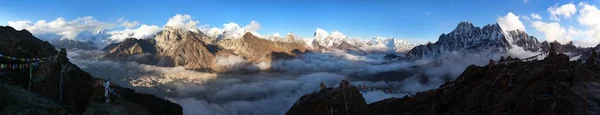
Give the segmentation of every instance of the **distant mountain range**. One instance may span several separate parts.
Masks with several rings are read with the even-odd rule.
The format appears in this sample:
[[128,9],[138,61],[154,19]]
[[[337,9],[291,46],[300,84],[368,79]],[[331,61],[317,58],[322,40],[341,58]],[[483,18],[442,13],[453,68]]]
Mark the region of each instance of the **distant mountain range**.
[[[199,30],[190,30],[171,27],[166,27],[152,37],[145,39],[131,38],[121,42],[111,44],[103,48],[107,53],[102,58],[107,59],[137,61],[137,62],[165,66],[183,66],[188,69],[223,71],[223,68],[216,66],[217,57],[239,56],[252,63],[270,62],[274,60],[294,56],[298,53],[308,51],[347,50],[368,53],[382,53],[387,54],[406,53],[405,58],[418,59],[425,57],[436,57],[445,52],[475,52],[489,50],[499,53],[505,53],[512,48],[520,47],[527,51],[534,52],[549,51],[549,42],[539,42],[537,38],[519,30],[504,30],[497,24],[490,24],[480,28],[469,22],[460,22],[456,28],[449,33],[441,34],[438,40],[434,43],[429,43],[418,46],[407,41],[390,38],[385,38],[377,36],[370,40],[363,40],[355,38],[350,38],[338,31],[328,32],[319,28],[315,30],[313,38],[302,38],[290,33],[282,37],[278,35],[262,36],[248,32],[239,36],[241,30],[237,29],[217,31],[209,31],[209,35]],[[94,49],[101,44],[106,43],[109,34],[105,31],[101,30],[80,35],[80,40],[57,39],[52,36],[46,36],[50,42],[60,48]],[[575,54],[585,54],[587,48],[579,48],[570,43],[558,46],[562,52],[571,52]],[[587,55],[582,55],[583,59]]]
[[[340,50],[354,50],[372,53],[374,52],[383,53],[405,53],[417,45],[413,44],[405,40],[401,40],[393,38],[386,38],[378,36],[375,37],[371,40],[364,40],[356,38],[350,38],[337,31],[332,32],[331,35],[326,31],[321,29],[317,29],[314,34],[313,38],[303,38],[288,32],[286,36],[273,35],[265,36],[261,36],[256,33],[251,33],[259,38],[274,41],[280,42],[301,43],[305,45],[310,49],[325,50],[339,49]],[[112,43],[121,42],[123,41],[116,41],[110,38],[112,34],[105,30],[99,30],[95,31],[86,31],[79,34],[75,40],[67,39],[63,39],[60,35],[50,34],[35,35],[39,38],[48,41],[59,48],[65,48],[70,49],[74,48],[81,49],[102,49]],[[207,37],[210,37],[212,41],[217,41],[235,39],[241,39],[245,34],[243,30],[238,28],[238,29],[233,28],[233,29],[201,31],[199,30],[189,31],[197,33],[201,33]],[[136,38],[139,39],[144,39],[153,38],[157,35],[148,35],[143,38]],[[131,35],[136,33],[127,33]],[[123,37],[128,35],[119,35]],[[377,49],[376,51],[372,51],[372,49]],[[162,30],[167,30],[167,27]]]
[[366,50],[365,47],[374,47],[385,48],[383,52],[386,53],[392,53],[405,52],[411,49],[417,45],[413,44],[405,40],[400,40],[393,38],[385,38],[377,36],[372,39],[373,40],[368,41],[355,38],[349,38],[340,32],[334,31],[330,34],[324,30],[318,28],[315,32],[314,36],[314,40],[310,40],[307,44],[311,47],[315,49],[340,49],[344,50],[353,49],[362,50]]
[[[226,39],[218,40],[199,31],[192,31],[171,27],[166,27],[152,39],[139,39],[131,38],[119,43],[114,43],[103,49],[108,53],[102,56],[103,59],[124,60],[142,62],[140,63],[153,64],[163,66],[184,66],[186,69],[222,72],[226,70],[216,64],[218,63],[217,57],[239,56],[253,63],[265,62],[269,62],[274,59],[285,58],[295,55],[300,52],[304,52],[308,50],[303,42],[285,42],[277,40],[273,40],[261,39],[250,33],[244,34],[241,38],[235,39]],[[242,65],[246,67],[251,65]]]

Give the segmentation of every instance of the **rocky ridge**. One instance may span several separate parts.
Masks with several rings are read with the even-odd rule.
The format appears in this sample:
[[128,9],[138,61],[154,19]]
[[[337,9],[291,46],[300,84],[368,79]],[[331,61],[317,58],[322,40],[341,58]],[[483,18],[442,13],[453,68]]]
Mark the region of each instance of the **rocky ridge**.
[[[134,90],[114,85],[110,86],[120,94],[121,98],[115,98],[112,103],[105,104],[103,98],[104,91],[102,86],[97,83],[103,83],[104,79],[95,78],[75,65],[69,62],[65,49],[63,49],[59,52],[51,45],[47,42],[41,41],[25,30],[18,31],[11,27],[6,27],[2,26],[0,29],[0,45],[8,48],[1,48],[2,55],[20,57],[48,57],[45,62],[34,68],[31,73],[33,79],[29,79],[30,72],[20,69],[12,70],[4,69],[0,70],[0,90],[6,91],[11,93],[3,93],[0,97],[0,114],[78,114],[85,113],[110,114],[182,114],[182,109],[179,105],[152,95],[136,93]],[[3,58],[1,63],[20,63],[17,61],[7,60]],[[31,99],[26,101],[22,99]]]

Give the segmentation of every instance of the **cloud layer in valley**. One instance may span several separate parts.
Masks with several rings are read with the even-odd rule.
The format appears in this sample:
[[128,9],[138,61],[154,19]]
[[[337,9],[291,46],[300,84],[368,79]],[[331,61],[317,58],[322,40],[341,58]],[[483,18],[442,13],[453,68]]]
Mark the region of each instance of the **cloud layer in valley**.
[[[471,53],[449,52],[442,54],[444,58],[423,59],[412,62],[391,62],[382,59],[383,55],[372,54],[368,55],[355,54],[341,51],[335,51],[319,53],[308,53],[291,60],[280,60],[266,65],[278,70],[270,73],[238,74],[224,74],[208,73],[186,70],[182,67],[162,67],[140,64],[133,62],[116,62],[104,60],[95,60],[103,51],[69,50],[68,55],[71,61],[96,77],[110,79],[120,85],[133,88],[140,92],[158,95],[183,106],[185,114],[245,114],[276,115],[285,113],[301,96],[318,90],[320,81],[329,86],[337,86],[341,79],[349,79],[353,84],[376,88],[386,88],[406,92],[417,92],[436,88],[443,83],[454,79],[470,64],[485,65],[489,59],[497,59],[504,55],[487,52]],[[391,97],[402,97],[408,94],[365,90],[361,92],[368,103],[374,102]],[[238,63],[249,63],[241,57],[220,57],[218,61],[220,66],[230,66],[234,68]],[[527,57],[536,53],[523,51],[521,48],[507,51],[514,57]],[[384,75],[373,75],[375,74],[388,71],[394,71],[407,72],[403,74],[399,73]],[[236,68],[240,71],[245,68]]]

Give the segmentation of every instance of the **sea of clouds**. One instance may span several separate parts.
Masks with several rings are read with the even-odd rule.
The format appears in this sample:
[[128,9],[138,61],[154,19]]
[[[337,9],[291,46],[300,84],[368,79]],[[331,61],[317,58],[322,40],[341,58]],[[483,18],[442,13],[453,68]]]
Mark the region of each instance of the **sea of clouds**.
[[[383,59],[384,54],[363,54],[340,51],[331,51],[316,53],[307,53],[290,60],[280,60],[269,63],[263,63],[253,64],[239,57],[219,57],[217,64],[221,66],[227,66],[230,71],[247,71],[247,69],[262,70],[270,67],[271,72],[257,72],[250,74],[238,74],[234,73],[222,74],[186,70],[182,67],[164,67],[141,64],[134,62],[119,62],[96,59],[104,52],[100,51],[76,50],[68,50],[70,61],[96,77],[108,79],[120,85],[135,89],[139,92],[153,94],[182,105],[185,114],[210,114],[233,115],[243,114],[260,115],[276,115],[283,114],[302,96],[319,90],[319,83],[324,82],[328,87],[337,86],[342,79],[350,80],[351,84],[377,88],[384,88],[413,93],[436,88],[445,82],[453,80],[463,72],[466,67],[472,64],[479,65],[486,65],[490,59],[497,59],[501,56],[511,55],[522,58],[535,55],[535,52],[527,52],[514,47],[505,54],[486,52],[471,53],[449,52],[442,54],[441,58],[427,58],[410,61],[391,61]],[[364,90],[360,91],[368,104],[391,97],[402,97],[408,94]],[[401,71],[408,72],[407,75],[388,75],[384,77],[409,76],[405,79],[393,80],[378,80],[374,74],[390,71]],[[256,66],[237,66],[250,64]]]

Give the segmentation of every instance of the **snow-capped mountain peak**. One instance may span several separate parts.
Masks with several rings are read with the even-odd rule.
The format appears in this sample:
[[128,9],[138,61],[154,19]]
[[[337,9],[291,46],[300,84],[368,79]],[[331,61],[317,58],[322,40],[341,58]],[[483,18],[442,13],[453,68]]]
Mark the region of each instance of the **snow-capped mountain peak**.
[[500,27],[498,23],[493,24],[489,24],[481,28],[473,26],[473,24],[469,22],[460,22],[456,28],[451,32],[447,34],[442,34],[436,42],[432,44],[424,45],[420,45],[416,47],[409,51],[407,55],[415,57],[431,56],[435,56],[441,54],[442,52],[453,51],[472,50],[476,50],[499,49],[498,51],[505,51],[510,48],[514,45],[518,46],[530,51],[534,51],[538,50],[539,43],[535,37],[527,35],[525,32],[515,31],[510,31],[506,32]]
[[320,40],[324,39],[329,36],[328,32],[320,28],[318,28],[315,30],[314,37],[314,38]]
[[338,31],[333,31],[330,36],[332,39],[336,39],[341,40],[339,39],[344,39],[347,37],[345,35]]
[[371,41],[367,42],[368,45],[377,46],[382,46],[387,47],[390,51],[395,52],[404,52],[409,50],[416,46],[416,44],[413,44],[405,40],[400,40],[393,38],[387,38],[379,36],[375,36]]

